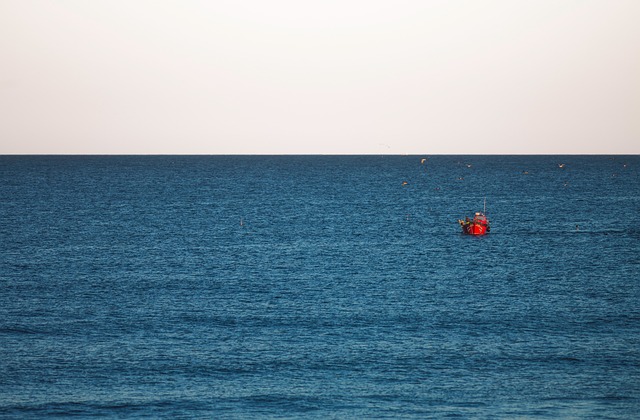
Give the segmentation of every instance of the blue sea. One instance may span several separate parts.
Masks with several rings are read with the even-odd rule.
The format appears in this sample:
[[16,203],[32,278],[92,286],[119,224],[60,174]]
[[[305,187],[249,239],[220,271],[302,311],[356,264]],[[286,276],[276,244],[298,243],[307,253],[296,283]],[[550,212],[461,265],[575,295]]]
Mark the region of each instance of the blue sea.
[[[80,417],[145,418],[586,418],[627,419],[640,418],[640,156],[0,156],[0,418]],[[492,232],[484,237],[463,236],[457,220],[483,210],[485,201]]]

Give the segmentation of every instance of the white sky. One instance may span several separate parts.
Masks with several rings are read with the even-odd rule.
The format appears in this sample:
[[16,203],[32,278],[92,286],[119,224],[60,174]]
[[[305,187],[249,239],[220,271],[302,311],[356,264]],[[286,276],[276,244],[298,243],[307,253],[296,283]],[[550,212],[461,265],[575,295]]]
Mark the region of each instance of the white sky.
[[320,0],[202,0],[0,0],[0,154],[27,153],[148,154],[270,154],[607,153],[640,154],[640,0],[544,0],[526,1],[504,0]]

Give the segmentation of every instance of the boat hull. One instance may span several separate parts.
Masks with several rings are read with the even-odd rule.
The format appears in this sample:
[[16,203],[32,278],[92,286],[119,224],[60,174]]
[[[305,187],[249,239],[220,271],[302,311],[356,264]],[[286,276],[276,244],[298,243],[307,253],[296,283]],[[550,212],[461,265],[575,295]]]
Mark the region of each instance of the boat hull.
[[463,232],[464,234],[477,236],[484,235],[489,232],[488,231],[487,226],[479,224],[470,223],[462,226]]

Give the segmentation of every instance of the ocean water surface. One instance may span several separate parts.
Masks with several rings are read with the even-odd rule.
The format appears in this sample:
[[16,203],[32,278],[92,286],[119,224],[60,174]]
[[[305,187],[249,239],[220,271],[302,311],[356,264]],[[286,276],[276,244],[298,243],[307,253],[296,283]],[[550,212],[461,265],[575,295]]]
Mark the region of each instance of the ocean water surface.
[[[0,417],[17,418],[67,417],[296,418],[639,418],[640,407],[640,156],[0,156]],[[485,196],[492,232],[484,237],[463,236],[456,220],[483,209]]]

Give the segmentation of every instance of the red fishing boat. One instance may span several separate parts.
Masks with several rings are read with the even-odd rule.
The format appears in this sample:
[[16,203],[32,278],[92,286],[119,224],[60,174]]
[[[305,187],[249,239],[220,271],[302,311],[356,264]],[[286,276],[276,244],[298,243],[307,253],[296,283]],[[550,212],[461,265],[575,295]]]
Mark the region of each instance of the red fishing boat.
[[472,220],[468,217],[466,217],[465,220],[458,220],[461,226],[464,234],[480,236],[490,232],[490,226],[489,221],[485,214],[481,212],[476,212]]

